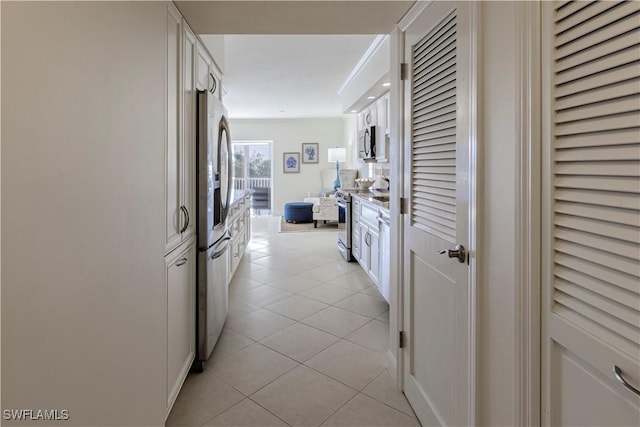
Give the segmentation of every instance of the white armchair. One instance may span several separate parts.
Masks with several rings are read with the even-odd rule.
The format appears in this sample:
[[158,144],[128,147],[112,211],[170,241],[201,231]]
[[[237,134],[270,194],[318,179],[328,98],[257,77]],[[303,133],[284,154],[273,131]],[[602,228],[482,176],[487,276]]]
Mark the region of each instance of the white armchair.
[[330,221],[338,221],[338,203],[336,197],[322,197],[318,198],[305,198],[304,201],[314,203],[313,212],[314,228],[317,228],[317,224],[320,220],[325,222]]
[[[334,192],[333,186],[336,178],[336,172],[335,168],[331,169],[325,169],[321,171],[322,183],[323,187],[321,192],[321,196],[326,195],[333,194]],[[354,169],[340,169],[340,174],[341,188],[346,189],[351,189],[356,187],[355,180],[358,175],[358,170]]]

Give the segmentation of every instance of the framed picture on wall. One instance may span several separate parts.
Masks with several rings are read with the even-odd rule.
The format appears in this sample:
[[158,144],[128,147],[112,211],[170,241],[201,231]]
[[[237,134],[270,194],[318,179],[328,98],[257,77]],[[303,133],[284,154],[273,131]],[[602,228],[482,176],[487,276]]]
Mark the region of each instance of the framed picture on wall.
[[300,173],[300,152],[284,152],[283,155],[283,173]]
[[302,143],[302,163],[319,163],[319,154],[318,143]]

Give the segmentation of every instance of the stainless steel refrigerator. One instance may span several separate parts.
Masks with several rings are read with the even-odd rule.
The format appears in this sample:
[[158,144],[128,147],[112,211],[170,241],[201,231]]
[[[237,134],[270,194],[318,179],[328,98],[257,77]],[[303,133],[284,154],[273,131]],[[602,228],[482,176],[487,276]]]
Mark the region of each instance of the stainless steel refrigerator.
[[204,369],[204,364],[210,356],[222,330],[228,311],[228,272],[231,237],[226,224],[231,194],[231,142],[226,110],[220,101],[207,91],[198,91],[197,96],[197,242],[198,249],[197,266],[197,310],[196,329],[197,355],[194,362],[194,370],[200,372]]

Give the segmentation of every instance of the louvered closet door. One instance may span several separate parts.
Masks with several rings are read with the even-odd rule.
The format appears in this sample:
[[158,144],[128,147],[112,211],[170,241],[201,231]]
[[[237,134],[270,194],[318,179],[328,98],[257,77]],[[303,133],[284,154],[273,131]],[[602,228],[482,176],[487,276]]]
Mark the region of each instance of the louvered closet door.
[[471,115],[469,109],[469,37],[469,3],[433,2],[405,33],[405,59],[408,75],[405,85],[405,164],[409,173],[404,192],[408,196],[409,212],[405,215],[404,242],[405,307],[404,330],[407,339],[404,354],[404,390],[422,425],[469,425],[468,407],[470,392],[469,367],[469,300],[468,263],[437,253],[442,250],[452,249],[458,242],[468,248],[469,192],[469,126],[466,121]]
[[550,35],[543,42],[543,69],[548,71],[543,81],[545,134],[543,164],[544,190],[543,219],[545,238],[543,256],[543,420],[552,425],[608,426],[613,425],[640,425],[640,396],[615,377],[614,366],[618,366],[624,379],[633,387],[640,390],[640,2],[557,2],[543,5],[543,34]]

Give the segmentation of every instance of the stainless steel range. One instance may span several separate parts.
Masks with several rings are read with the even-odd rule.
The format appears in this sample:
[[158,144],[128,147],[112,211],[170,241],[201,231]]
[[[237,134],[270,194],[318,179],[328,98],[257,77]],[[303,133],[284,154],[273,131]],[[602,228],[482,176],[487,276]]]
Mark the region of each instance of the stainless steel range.
[[338,207],[339,211],[338,220],[338,240],[337,245],[339,250],[346,261],[353,261],[352,252],[352,198],[350,194],[339,191],[335,195],[338,201]]

